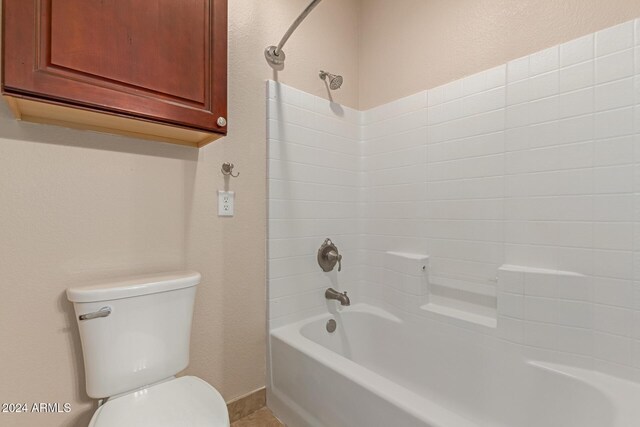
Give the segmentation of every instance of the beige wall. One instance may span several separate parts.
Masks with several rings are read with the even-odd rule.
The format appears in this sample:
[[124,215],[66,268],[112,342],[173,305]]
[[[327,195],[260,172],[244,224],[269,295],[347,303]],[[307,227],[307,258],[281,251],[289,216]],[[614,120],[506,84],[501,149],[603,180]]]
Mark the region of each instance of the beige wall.
[[[205,278],[199,287],[192,340],[191,364],[186,373],[200,376],[217,387],[228,400],[265,385],[265,216],[266,160],[265,129],[265,80],[273,76],[263,57],[264,46],[277,42],[293,19],[306,6],[307,0],[230,0],[229,5],[229,136],[200,150],[171,145],[13,121],[5,104],[0,101],[0,402],[72,402],[72,412],[67,415],[0,415],[0,426],[59,426],[86,427],[95,407],[85,394],[81,350],[71,304],[65,300],[64,289],[91,279],[184,268],[200,270]],[[336,100],[355,107],[357,103],[358,0],[325,0],[287,44],[288,63],[278,76],[281,81],[319,95],[327,94],[323,83],[316,75],[321,66],[344,74],[346,81]],[[236,217],[218,219],[216,191],[226,185],[219,168],[224,161],[234,162],[241,177],[230,181],[230,189],[236,191]]]
[[398,1],[377,0],[362,0],[360,28],[363,42],[359,53],[360,71],[359,79],[360,109],[367,109],[504,63],[508,61],[572,39],[640,16],[640,1],[632,0],[407,0]]

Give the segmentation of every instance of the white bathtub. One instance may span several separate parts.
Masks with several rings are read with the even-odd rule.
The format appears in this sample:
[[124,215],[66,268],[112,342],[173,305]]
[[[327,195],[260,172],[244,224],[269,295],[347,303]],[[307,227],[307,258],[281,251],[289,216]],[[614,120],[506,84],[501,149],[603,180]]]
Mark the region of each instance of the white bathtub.
[[[451,333],[447,328],[429,328],[418,322],[399,319],[387,312],[367,304],[357,304],[337,314],[326,314],[273,330],[270,337],[271,383],[268,392],[268,404],[289,427],[317,426],[330,427],[410,427],[414,426],[445,427],[640,427],[640,385],[584,369],[525,360],[518,347],[484,334]],[[324,326],[330,317],[337,321],[337,330],[330,334]]]

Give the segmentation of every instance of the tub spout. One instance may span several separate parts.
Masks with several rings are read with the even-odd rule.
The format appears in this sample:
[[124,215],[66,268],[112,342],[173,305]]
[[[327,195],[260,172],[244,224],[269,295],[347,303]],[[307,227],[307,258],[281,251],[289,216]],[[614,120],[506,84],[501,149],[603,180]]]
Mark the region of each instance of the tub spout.
[[339,301],[342,306],[349,306],[350,304],[350,300],[348,296],[347,297],[347,292],[339,292],[332,288],[328,288],[325,293],[325,295],[326,299]]

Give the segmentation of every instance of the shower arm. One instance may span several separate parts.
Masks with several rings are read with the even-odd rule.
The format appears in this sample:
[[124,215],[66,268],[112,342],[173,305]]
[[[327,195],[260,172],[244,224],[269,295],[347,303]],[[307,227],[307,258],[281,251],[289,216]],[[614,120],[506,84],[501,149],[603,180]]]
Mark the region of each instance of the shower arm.
[[277,46],[270,46],[265,49],[265,56],[268,62],[272,63],[274,65],[280,65],[284,63],[285,57],[284,53],[282,50],[285,44],[293,33],[302,22],[310,13],[322,0],[312,0],[311,2],[296,19],[289,28],[280,41]]

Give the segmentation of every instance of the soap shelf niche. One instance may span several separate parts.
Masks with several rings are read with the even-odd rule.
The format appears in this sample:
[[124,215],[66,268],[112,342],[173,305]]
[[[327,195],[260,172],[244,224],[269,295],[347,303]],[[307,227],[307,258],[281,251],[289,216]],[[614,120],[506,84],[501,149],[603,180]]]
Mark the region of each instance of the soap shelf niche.
[[491,328],[497,328],[497,294],[495,286],[480,282],[447,277],[429,275],[429,295],[428,302],[420,307],[422,310]]
[[[419,309],[428,312],[496,329],[497,323],[497,296],[495,284],[488,284],[463,278],[439,277],[431,274],[428,255],[402,252],[385,252],[385,284],[403,293],[412,301],[419,301]],[[412,304],[414,308],[418,307]]]

